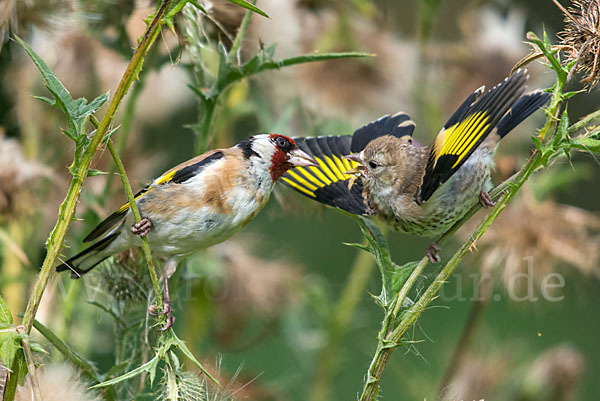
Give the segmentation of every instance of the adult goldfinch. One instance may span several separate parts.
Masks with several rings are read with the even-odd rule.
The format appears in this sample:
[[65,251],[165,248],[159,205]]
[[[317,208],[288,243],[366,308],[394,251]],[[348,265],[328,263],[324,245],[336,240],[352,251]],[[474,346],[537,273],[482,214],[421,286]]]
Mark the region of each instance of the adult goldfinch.
[[[490,169],[493,165],[493,156],[497,143],[515,127],[550,99],[550,94],[537,91],[524,95],[528,73],[520,70],[484,94],[484,87],[480,88],[467,98],[442,128],[429,146],[420,146],[411,139],[416,124],[404,113],[383,117],[359,129],[351,136],[339,136],[296,139],[300,148],[311,154],[318,163],[317,167],[298,167],[284,174],[282,181],[303,194],[322,203],[356,214],[375,215],[397,230],[421,236],[436,236],[445,232],[468,212],[479,201],[486,207],[494,205],[486,191],[490,183]],[[439,261],[438,247],[435,241],[426,253],[431,261]]]
[[[153,252],[176,259],[225,240],[243,228],[267,203],[275,183],[289,168],[315,165],[315,161],[297,146],[294,140],[282,135],[266,134],[252,137],[230,148],[209,151],[169,170],[136,194],[135,199],[143,219],[137,225],[127,203],[103,221],[85,238],[84,242],[101,239],[94,244],[57,267],[57,271],[71,271],[71,278],[79,278],[110,256],[133,247],[141,246],[140,235],[146,237]],[[168,302],[167,276],[165,274],[165,307],[169,313],[168,326],[173,320]]]

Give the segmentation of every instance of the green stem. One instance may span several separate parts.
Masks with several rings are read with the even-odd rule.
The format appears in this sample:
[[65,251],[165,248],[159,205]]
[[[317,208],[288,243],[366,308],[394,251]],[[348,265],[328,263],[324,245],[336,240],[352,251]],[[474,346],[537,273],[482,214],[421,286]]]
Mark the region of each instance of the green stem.
[[[72,170],[73,177],[69,185],[67,194],[59,209],[57,221],[46,242],[47,253],[35,283],[26,308],[23,319],[24,333],[30,334],[43,295],[54,269],[54,265],[63,246],[68,228],[73,219],[80,194],[90,164],[101,142],[109,128],[123,99],[141,68],[146,54],[154,42],[163,24],[162,20],[167,10],[171,0],[164,0],[155,15],[152,21],[148,26],[122,78],[103,118],[81,157],[76,154],[74,159],[78,161]],[[18,378],[18,374],[12,374],[6,387],[11,391],[5,392],[5,401],[12,401],[14,397],[14,390]],[[22,354],[18,354],[14,366],[24,363]]]
[[143,63],[144,57],[155,40],[163,24],[161,20],[167,11],[170,0],[164,0],[144,34],[121,80],[104,116],[78,164],[73,170],[74,174],[65,199],[60,207],[57,222],[47,241],[48,251],[37,279],[24,314],[23,323],[26,333],[29,334],[43,294],[53,271],[53,267],[63,246],[67,230],[73,218],[83,183],[87,174],[87,170],[96,151],[113,120],[122,101]]
[[[30,345],[28,336],[26,334],[21,340],[24,352],[26,362],[30,379],[32,391],[32,397],[33,401],[42,401],[42,399],[37,372],[35,365],[33,356]],[[19,326],[17,330],[19,333]]]
[[[138,84],[133,87],[132,91],[127,100],[123,114],[119,131],[120,133],[118,140],[116,149],[118,154],[122,154],[125,148],[133,122],[137,101],[144,87],[142,79]],[[104,203],[109,197],[111,192],[112,184],[116,168],[114,165],[112,165],[107,176],[104,188],[100,202]]]
[[[381,377],[386,364],[393,349],[400,344],[403,337],[416,320],[425,309],[435,298],[439,290],[472,247],[486,231],[527,180],[543,163],[543,155],[536,149],[524,167],[515,175],[496,188],[492,193],[493,198],[503,193],[495,206],[479,225],[472,236],[466,241],[461,246],[429,285],[427,289],[409,309],[405,311],[401,320],[397,325],[395,323],[409,291],[411,290],[427,263],[426,257],[421,260],[399,292],[395,300],[394,308],[391,313],[386,313],[382,326],[375,354],[368,369],[368,377],[359,401],[371,401],[375,399],[379,391]],[[551,140],[556,133],[562,101],[562,92],[566,75],[557,72],[558,78],[553,91],[553,96],[547,111],[546,122],[537,136],[544,142]],[[439,239],[438,243],[445,241],[469,218],[479,209],[478,204],[463,218]]]
[[213,133],[212,135],[214,116],[215,112],[216,112],[220,96],[218,95],[211,98],[201,99],[200,112],[201,117],[197,127],[197,133],[195,150],[196,154],[201,154],[205,152],[212,141]]
[[493,287],[493,281],[492,277],[483,277],[478,286],[478,292],[479,298],[474,300],[467,320],[456,346],[453,350],[452,355],[437,390],[437,399],[443,400],[445,390],[462,366],[471,344],[477,328],[482,320],[483,314],[490,299],[490,293]]
[[[519,190],[523,184],[538,167],[541,160],[540,154],[536,150],[526,165],[517,175],[509,191],[498,201],[496,205],[480,224],[473,235],[462,245],[430,284],[426,290],[419,298],[405,313],[398,325],[394,327],[393,323],[396,317],[393,313],[386,315],[384,327],[391,327],[395,328],[385,331],[385,336],[379,339],[376,351],[368,370],[368,377],[359,401],[371,401],[375,399],[379,390],[381,377],[386,364],[392,351],[401,341],[406,332],[415,322],[420,315],[435,298],[438,291],[469,251],[472,245],[479,239]],[[414,281],[407,282],[400,291],[400,295],[408,292]],[[425,257],[418,266],[427,265]],[[400,303],[396,303],[394,311],[398,311]]]
[[70,362],[80,369],[82,373],[90,379],[96,382],[101,382],[102,379],[92,364],[80,355],[67,344],[64,342],[49,329],[37,320],[34,320],[34,326],[39,333],[47,340]]
[[576,123],[569,127],[568,132],[570,134],[576,132],[581,129],[585,127],[590,123],[595,120],[600,119],[600,110],[591,113],[584,117]]
[[[141,221],[141,215],[138,208],[127,176],[122,162],[110,139],[107,143],[107,147],[112,157],[120,176],[130,207],[137,224]],[[143,251],[147,264],[156,298],[156,303],[159,309],[157,310],[162,310],[163,304],[162,294],[159,283],[147,238],[142,236],[141,238]]]
[[331,399],[330,395],[331,387],[339,358],[339,347],[359,301],[366,288],[372,270],[375,264],[372,255],[366,252],[359,251],[355,259],[350,274],[347,279],[343,292],[333,311],[329,329],[327,335],[327,342],[323,347],[319,356],[317,371],[315,377],[315,382],[308,400],[315,401],[323,401]]
[[292,57],[276,61],[269,61],[262,63],[260,67],[256,71],[244,76],[250,76],[266,70],[274,69],[278,69],[299,64],[337,59],[355,57],[363,57],[372,56],[374,55],[360,52],[340,52],[338,53],[327,53],[323,54],[315,53]]
[[[247,9],[244,17],[240,26],[238,32],[232,45],[227,56],[227,62],[233,64],[236,62],[236,57],[239,65],[240,57],[238,57],[238,53],[239,53],[253,12]],[[256,4],[256,0],[249,1],[254,5]]]

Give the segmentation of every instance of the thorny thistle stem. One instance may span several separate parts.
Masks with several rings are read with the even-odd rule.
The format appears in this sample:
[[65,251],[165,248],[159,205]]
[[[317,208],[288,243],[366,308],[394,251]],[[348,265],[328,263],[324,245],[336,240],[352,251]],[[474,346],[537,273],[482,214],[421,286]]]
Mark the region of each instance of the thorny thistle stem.
[[67,195],[61,206],[57,222],[48,239],[48,252],[30,298],[24,315],[23,322],[27,335],[31,332],[33,322],[41,301],[42,296],[52,273],[54,264],[63,245],[67,230],[73,218],[83,183],[86,177],[88,168],[97,149],[108,130],[125,95],[142,66],[146,54],[155,40],[163,25],[161,21],[167,10],[171,0],[164,0],[154,18],[147,28],[122,78],[103,118],[100,122],[97,129],[81,159],[79,166],[73,169],[75,173],[70,185]]
[[[56,261],[63,246],[68,228],[73,219],[80,194],[90,164],[102,140],[105,136],[114,119],[119,106],[142,67],[145,56],[151,47],[159,33],[164,23],[163,19],[169,7],[171,0],[164,0],[155,14],[151,22],[147,27],[119,84],[105,114],[78,163],[72,170],[73,177],[66,196],[60,207],[57,221],[47,240],[47,253],[29,299],[23,318],[24,333],[28,335],[31,331],[42,297],[53,272]],[[18,374],[12,374],[6,386],[11,388],[16,385]],[[23,363],[19,353],[14,363]]]
[[[387,362],[393,350],[402,343],[403,337],[421,314],[436,297],[439,290],[462,260],[469,252],[523,185],[536,170],[545,166],[549,158],[547,154],[549,144],[557,134],[560,118],[560,111],[563,100],[563,88],[567,78],[567,72],[554,57],[552,67],[556,70],[558,78],[553,90],[553,97],[546,111],[546,123],[538,132],[539,144],[525,165],[519,172],[492,191],[492,198],[500,197],[497,203],[482,221],[468,240],[463,243],[453,256],[440,271],[424,292],[409,308],[402,310],[405,305],[404,301],[428,263],[428,258],[424,257],[418,264],[393,300],[390,305],[385,307],[386,311],[378,337],[378,343],[373,357],[368,369],[364,387],[359,401],[371,401],[376,399],[379,391],[381,378]],[[473,209],[447,233],[437,243],[443,242],[480,208],[478,206]],[[565,130],[561,135],[581,129],[583,125],[578,123]],[[594,113],[583,119],[588,123],[598,118],[598,113]],[[566,155],[561,148],[553,148],[549,151],[555,152],[555,156]],[[536,37],[538,45],[543,52],[548,50]],[[546,55],[553,59],[552,54],[547,52]]]
[[[113,159],[120,176],[131,210],[137,223],[141,222],[141,215],[135,201],[131,186],[130,184],[120,157],[109,138],[107,145],[109,151]],[[158,308],[163,308],[163,299],[151,252],[148,241],[146,237],[141,237],[143,253],[146,260],[154,291]]]

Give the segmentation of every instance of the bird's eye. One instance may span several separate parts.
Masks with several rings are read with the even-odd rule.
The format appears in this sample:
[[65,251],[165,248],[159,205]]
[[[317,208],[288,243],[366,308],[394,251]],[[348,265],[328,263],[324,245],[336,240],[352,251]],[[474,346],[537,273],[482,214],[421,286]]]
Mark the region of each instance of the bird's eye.
[[370,168],[374,169],[378,167],[378,164],[377,163],[373,161],[369,161],[369,164]]
[[288,142],[285,138],[281,137],[277,137],[275,140],[276,145],[278,148],[283,150],[289,147],[289,143]]

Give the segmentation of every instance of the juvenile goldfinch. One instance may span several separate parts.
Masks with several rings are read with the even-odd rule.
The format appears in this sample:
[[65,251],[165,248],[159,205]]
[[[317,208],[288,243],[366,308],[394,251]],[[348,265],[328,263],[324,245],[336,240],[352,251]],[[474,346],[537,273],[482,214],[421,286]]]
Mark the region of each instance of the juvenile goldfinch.
[[[145,235],[151,248],[156,254],[168,256],[174,264],[181,257],[225,240],[243,228],[267,203],[275,183],[289,168],[316,165],[314,160],[297,146],[294,140],[282,135],[266,134],[254,136],[230,148],[209,151],[169,170],[136,194],[135,199],[143,219],[137,225],[127,203],[103,221],[85,238],[84,242],[92,241],[102,237],[98,242],[71,258],[56,268],[58,272],[69,270],[73,279],[79,278],[110,256],[133,247],[142,246],[140,237]],[[168,274],[163,274],[165,290],[165,309],[169,316],[167,327],[174,321],[170,309],[167,279]]]
[[[528,73],[520,70],[484,94],[484,87],[480,88],[467,98],[442,128],[430,146],[420,146],[411,139],[415,126],[406,113],[383,117],[359,129],[351,136],[339,136],[296,139],[298,146],[314,157],[319,167],[298,167],[283,175],[283,182],[305,195],[320,202],[356,214],[377,216],[396,230],[421,236],[433,237],[446,232],[479,201],[485,207],[494,205],[486,190],[490,185],[490,172],[497,143],[515,127],[550,99],[550,94],[537,91],[524,95]],[[439,246],[434,242],[426,252],[432,262],[439,261]]]

